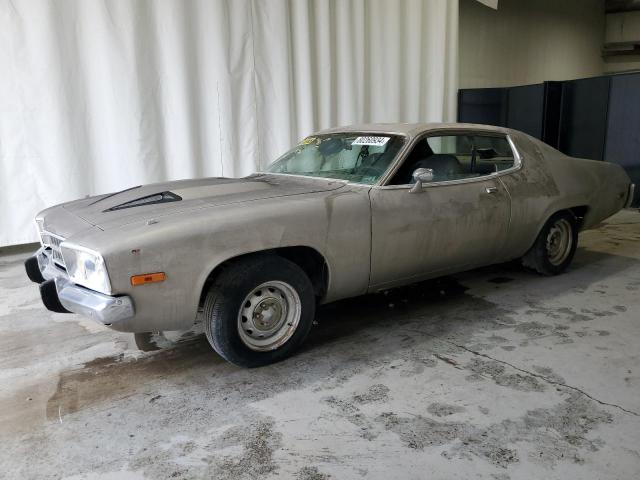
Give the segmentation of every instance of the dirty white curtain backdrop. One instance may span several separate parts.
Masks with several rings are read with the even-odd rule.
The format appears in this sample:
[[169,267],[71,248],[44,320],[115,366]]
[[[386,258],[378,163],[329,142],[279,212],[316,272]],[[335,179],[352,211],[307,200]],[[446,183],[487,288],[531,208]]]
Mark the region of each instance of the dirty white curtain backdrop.
[[458,0],[111,0],[0,0],[0,246],[36,241],[33,217],[38,210],[56,203],[149,182],[205,176],[240,176],[259,170],[313,130],[356,122],[435,121],[454,120],[457,70]]

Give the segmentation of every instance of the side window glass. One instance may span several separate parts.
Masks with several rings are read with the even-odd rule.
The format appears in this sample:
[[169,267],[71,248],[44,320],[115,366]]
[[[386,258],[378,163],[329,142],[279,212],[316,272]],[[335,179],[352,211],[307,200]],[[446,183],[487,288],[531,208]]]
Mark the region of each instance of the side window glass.
[[474,169],[478,172],[485,174],[505,170],[514,166],[514,158],[512,149],[505,137],[485,136],[474,136],[473,141],[476,154]]
[[451,135],[447,136],[428,137],[427,141],[434,154],[451,154],[457,156],[469,156],[472,150],[472,146],[470,137],[462,135]]
[[414,180],[414,172],[418,169],[430,169],[432,174],[432,182],[440,182],[480,177],[510,168],[514,165],[513,153],[505,136],[465,135],[454,135],[430,136],[418,142],[389,184],[396,185],[412,184]]
[[426,137],[417,143],[400,168],[390,183],[397,185],[412,184],[414,172],[419,169],[427,169],[432,171],[432,182],[438,182],[463,179],[470,177],[470,168],[473,151],[472,137],[465,135],[444,135]]

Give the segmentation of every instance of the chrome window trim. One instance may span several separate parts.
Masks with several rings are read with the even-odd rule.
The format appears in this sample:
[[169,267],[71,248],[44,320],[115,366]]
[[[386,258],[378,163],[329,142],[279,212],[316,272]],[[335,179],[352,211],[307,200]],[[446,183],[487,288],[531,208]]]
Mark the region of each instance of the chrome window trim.
[[[480,182],[488,179],[492,179],[515,172],[522,168],[523,158],[516,146],[511,134],[486,130],[439,130],[437,131],[429,131],[415,137],[411,144],[411,149],[421,140],[428,137],[454,135],[469,135],[480,136],[503,137],[506,139],[512,151],[514,158],[514,165],[507,169],[489,174],[471,178],[450,180],[435,182],[429,182],[423,183],[423,188],[462,184]],[[391,166],[384,178],[384,183],[391,180],[408,155],[408,152],[399,152],[403,154],[402,160]],[[373,185],[373,188],[384,190],[411,189],[414,184],[390,185],[380,184],[382,185]]]
[[[399,189],[410,189],[414,184],[392,185],[385,185],[393,176],[416,144],[421,140],[426,137],[466,134],[484,136],[505,137],[514,155],[514,164],[511,168],[478,177],[437,182],[424,183],[423,187],[431,187],[469,183],[482,181],[515,172],[521,168],[523,159],[513,140],[511,134],[489,130],[447,129],[425,131],[413,137],[405,133],[389,132],[375,132],[376,135],[393,135],[402,136],[407,140],[383,175],[373,184],[358,183],[347,180],[328,177],[260,171],[255,172],[255,174],[278,175],[292,177],[319,179],[341,182],[345,184],[361,187],[390,190]],[[367,135],[372,134],[365,132],[354,132],[358,134]]]

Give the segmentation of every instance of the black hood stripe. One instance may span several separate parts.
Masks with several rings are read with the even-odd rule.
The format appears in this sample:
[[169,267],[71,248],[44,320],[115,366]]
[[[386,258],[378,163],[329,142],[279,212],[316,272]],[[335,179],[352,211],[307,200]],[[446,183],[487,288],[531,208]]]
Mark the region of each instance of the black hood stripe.
[[182,197],[172,192],[165,191],[132,200],[112,207],[103,211],[103,212],[107,212],[142,206],[172,202],[181,201]]

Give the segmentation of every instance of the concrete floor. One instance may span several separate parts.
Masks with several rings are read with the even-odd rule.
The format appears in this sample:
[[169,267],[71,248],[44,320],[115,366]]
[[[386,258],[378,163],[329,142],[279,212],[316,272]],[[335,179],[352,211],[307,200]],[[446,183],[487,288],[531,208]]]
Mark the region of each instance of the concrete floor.
[[154,352],[135,351],[131,336],[114,332],[74,315],[48,313],[41,305],[36,286],[28,282],[21,267],[25,254],[1,255],[0,259],[0,477],[98,479],[216,478],[379,479],[401,478],[577,479],[631,479],[640,477],[640,216],[637,211],[624,211],[596,230],[583,233],[573,267],[566,275],[544,279],[510,264],[487,268],[380,295],[359,298],[322,308],[308,344],[297,356],[278,365],[247,371],[227,364],[211,351],[202,335],[185,336]]

